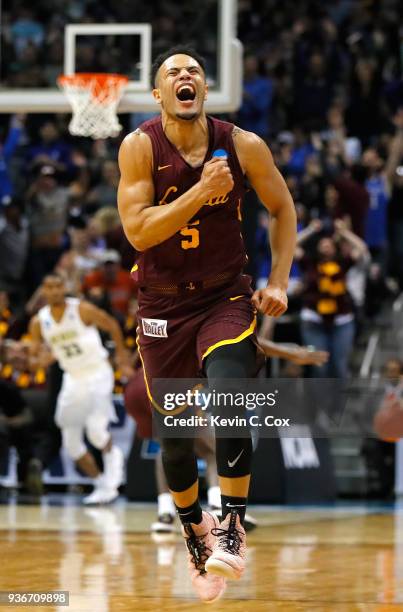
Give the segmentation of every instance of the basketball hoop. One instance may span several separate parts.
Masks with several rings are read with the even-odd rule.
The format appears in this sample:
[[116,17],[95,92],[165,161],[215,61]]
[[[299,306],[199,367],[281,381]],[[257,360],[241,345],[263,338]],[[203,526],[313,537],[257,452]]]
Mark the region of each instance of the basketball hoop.
[[122,127],[119,123],[117,115],[117,107],[129,81],[127,77],[119,74],[97,73],[77,73],[73,75],[62,75],[57,80],[58,84],[64,91],[72,107],[72,119],[69,125],[69,130],[72,135],[79,136],[89,136],[95,139],[101,139],[118,135]]

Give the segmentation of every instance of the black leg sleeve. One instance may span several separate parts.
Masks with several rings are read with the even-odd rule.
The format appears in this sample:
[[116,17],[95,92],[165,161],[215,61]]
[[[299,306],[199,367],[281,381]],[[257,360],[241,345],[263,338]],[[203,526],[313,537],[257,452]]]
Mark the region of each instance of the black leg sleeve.
[[193,485],[198,480],[197,461],[193,450],[194,444],[194,439],[171,438],[161,439],[162,455],[162,460],[167,481],[169,488],[173,491],[179,492],[184,491]]
[[[252,378],[256,370],[256,348],[251,339],[247,338],[241,342],[220,347],[212,352],[206,359],[205,368],[209,383],[213,387],[219,384],[222,379]],[[252,446],[251,437],[237,438],[228,438],[216,436],[217,469],[219,476],[228,477],[237,477],[244,476],[250,473],[252,453]]]
[[[252,378],[256,371],[256,347],[249,338],[239,343],[221,347],[212,352],[206,360],[205,367],[210,387],[219,387],[221,381],[227,379]],[[251,471],[252,451],[253,453],[251,435],[241,438],[221,437],[216,435],[216,454],[218,475],[227,478],[238,478],[249,475]],[[223,521],[232,508],[236,508],[242,524],[244,522],[247,500],[247,494],[243,497],[236,497],[221,494]]]

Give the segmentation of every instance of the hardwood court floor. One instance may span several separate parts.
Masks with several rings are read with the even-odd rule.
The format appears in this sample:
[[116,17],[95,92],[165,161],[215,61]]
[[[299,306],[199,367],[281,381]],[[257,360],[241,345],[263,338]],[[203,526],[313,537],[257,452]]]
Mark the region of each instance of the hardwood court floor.
[[[187,575],[184,546],[179,536],[171,543],[155,544],[148,533],[149,524],[154,518],[154,508],[125,503],[122,499],[113,507],[89,509],[81,507],[77,498],[64,496],[60,506],[52,498],[44,499],[41,505],[18,505],[11,503],[0,506],[0,590],[68,590],[70,594],[70,607],[25,607],[21,610],[72,612],[95,612],[142,611],[190,612],[201,610],[241,612],[281,611],[328,612],[385,612],[403,609],[403,508],[357,505],[310,509],[278,508],[255,509],[262,526],[249,535],[249,563],[246,575],[240,582],[230,584],[223,599],[207,607],[195,599]],[[0,606],[1,611],[15,608]]]

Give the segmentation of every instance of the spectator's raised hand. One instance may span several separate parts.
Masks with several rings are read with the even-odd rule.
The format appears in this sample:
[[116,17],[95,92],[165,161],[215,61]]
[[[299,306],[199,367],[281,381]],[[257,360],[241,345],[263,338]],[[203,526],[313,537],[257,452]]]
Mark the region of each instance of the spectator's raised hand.
[[334,226],[335,230],[337,233],[341,233],[348,229],[347,225],[345,221],[341,219],[336,219],[334,222]]
[[309,225],[309,229],[315,232],[318,232],[322,230],[323,228],[323,224],[321,220],[319,219],[314,219],[310,221]]

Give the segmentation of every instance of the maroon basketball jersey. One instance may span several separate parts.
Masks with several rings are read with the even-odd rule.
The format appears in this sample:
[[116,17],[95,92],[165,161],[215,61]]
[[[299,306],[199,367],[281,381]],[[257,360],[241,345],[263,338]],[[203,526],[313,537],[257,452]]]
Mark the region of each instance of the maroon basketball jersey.
[[212,198],[203,205],[183,229],[162,243],[138,254],[132,275],[138,286],[146,286],[152,284],[175,284],[206,280],[223,275],[239,275],[247,261],[241,231],[241,204],[245,189],[245,180],[236,153],[232,137],[233,125],[208,116],[209,142],[208,149],[203,163],[197,168],[192,167],[185,161],[176,148],[166,137],[162,127],[161,116],[142,123],[140,130],[148,134],[152,142],[153,156],[153,178],[155,190],[155,206],[162,206],[178,198],[200,180],[204,163],[211,159],[213,151],[224,148],[228,154],[228,161],[234,181],[234,186],[231,192],[219,198]]

